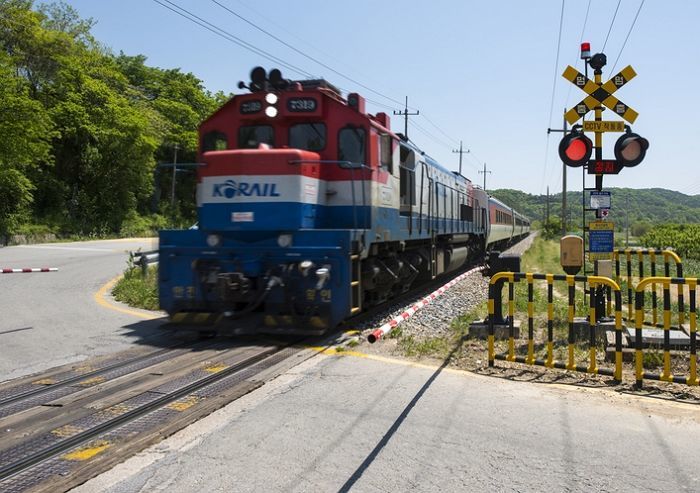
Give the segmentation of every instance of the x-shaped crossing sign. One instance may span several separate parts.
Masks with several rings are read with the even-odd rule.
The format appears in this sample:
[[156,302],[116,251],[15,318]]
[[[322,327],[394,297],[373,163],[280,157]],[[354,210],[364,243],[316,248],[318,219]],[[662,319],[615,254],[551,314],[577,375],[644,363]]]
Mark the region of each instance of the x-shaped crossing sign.
[[638,113],[612,95],[616,91],[637,75],[636,72],[629,65],[616,75],[602,85],[594,82],[581,73],[573,67],[568,66],[562,75],[568,80],[588,94],[581,102],[566,112],[565,118],[568,123],[573,125],[578,120],[597,106],[602,104],[620,116],[631,124],[636,120]]

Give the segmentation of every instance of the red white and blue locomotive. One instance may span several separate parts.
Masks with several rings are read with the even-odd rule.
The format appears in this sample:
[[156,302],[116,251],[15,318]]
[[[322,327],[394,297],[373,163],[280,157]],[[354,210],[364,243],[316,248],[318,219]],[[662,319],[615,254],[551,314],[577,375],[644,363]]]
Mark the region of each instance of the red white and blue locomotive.
[[367,114],[363,97],[354,93],[345,97],[326,80],[285,81],[277,69],[268,74],[259,66],[251,73],[250,93],[235,96],[201,124],[198,178],[198,229],[160,231],[159,279],[160,306],[175,320],[207,320],[232,319],[241,331],[321,333],[370,306],[377,305],[420,284],[463,267],[468,261],[529,233],[529,220],[504,204],[492,198],[466,178],[444,168],[400,135],[391,131],[389,118],[385,113]]

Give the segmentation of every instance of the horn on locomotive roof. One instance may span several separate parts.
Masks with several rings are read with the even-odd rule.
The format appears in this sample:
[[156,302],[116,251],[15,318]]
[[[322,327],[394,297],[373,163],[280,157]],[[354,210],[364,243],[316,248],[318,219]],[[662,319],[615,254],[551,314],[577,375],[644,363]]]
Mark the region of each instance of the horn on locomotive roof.
[[270,71],[268,79],[270,83],[275,89],[282,90],[286,89],[291,83],[291,81],[283,78],[280,70],[275,68]]
[[250,75],[251,81],[250,86],[250,90],[254,92],[264,90],[266,89],[267,75],[265,70],[263,67],[257,66],[252,70]]
[[280,90],[284,90],[291,85],[291,81],[282,77],[282,72],[278,69],[272,69],[268,75],[263,67],[258,66],[253,69],[250,74],[251,81],[247,86],[242,80],[238,84],[239,89],[247,88],[252,92],[265,91],[273,89]]

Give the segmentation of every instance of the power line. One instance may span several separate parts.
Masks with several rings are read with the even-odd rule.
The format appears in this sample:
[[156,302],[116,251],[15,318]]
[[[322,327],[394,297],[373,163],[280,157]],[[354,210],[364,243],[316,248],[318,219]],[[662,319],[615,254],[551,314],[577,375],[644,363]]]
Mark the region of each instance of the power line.
[[[281,59],[247,42],[225,30],[217,26],[179,5],[169,0],[152,0],[156,3],[219,36],[252,52],[308,78],[314,78],[312,74]],[[211,1],[218,6],[289,48],[316,63],[351,82],[389,101],[400,103],[400,102],[363,84],[352,78],[336,70],[319,60],[309,55],[290,44],[241,15],[216,0]],[[437,143],[451,149],[452,146],[417,124],[413,122],[420,131]],[[423,114],[427,122],[436,129],[450,141],[457,142],[429,118]],[[394,110],[392,106],[365,97],[366,101],[388,110]],[[404,109],[415,109],[406,104]],[[339,88],[343,91],[352,92],[346,89]]]
[[[579,48],[577,49],[575,66],[577,66],[580,61],[580,51],[578,51],[583,40],[583,36],[584,36],[588,18],[589,18],[589,14],[592,0],[589,0],[583,24],[579,41]],[[567,91],[566,103],[565,106],[568,107],[570,98],[571,92],[573,85],[569,83]]]
[[449,140],[455,143],[456,145],[457,141],[457,140],[451,137],[432,121],[428,116],[423,113],[424,114],[420,114],[426,119],[426,121],[436,129]]
[[452,149],[451,145],[443,141],[427,130],[423,127],[412,121],[412,125],[418,130],[425,135],[435,142],[447,148]]
[[631,33],[634,27],[638,17],[644,4],[645,0],[642,0],[635,16],[625,39],[618,55],[612,68],[611,73],[613,73],[616,66],[625,47]]
[[[311,74],[272,55],[239,38],[207,21],[178,5],[168,0],[152,0],[156,3],[194,23],[225,39],[269,60],[279,64],[292,71],[306,77],[313,78]],[[173,6],[166,5],[163,1]]]
[[[553,81],[552,88],[550,107],[548,122],[548,127],[551,127],[551,120],[553,112],[556,84],[558,77],[558,68],[560,52],[561,39],[563,23],[565,0],[562,0],[558,36],[557,48]],[[545,160],[541,184],[540,193],[541,193],[547,171],[547,157],[545,154]],[[547,144],[549,141],[549,135],[547,138]],[[548,150],[548,143],[547,148]]]
[[612,20],[602,48],[601,52],[604,52],[611,32],[615,21],[616,16],[618,12],[621,2],[621,0],[618,0],[618,1]]
[[210,0],[215,4],[250,25],[256,29],[272,38],[297,53],[329,70],[339,76],[389,101],[399,104],[403,104],[403,103],[371,88],[331,67],[323,62],[288,43],[274,34],[264,29],[248,19],[216,0]]
[[549,114],[548,125],[551,126],[551,120],[553,112],[556,83],[558,79],[558,67],[560,52],[561,39],[563,23],[564,9],[565,2],[566,1],[562,0],[559,28],[557,48],[553,81],[551,98],[550,109]]

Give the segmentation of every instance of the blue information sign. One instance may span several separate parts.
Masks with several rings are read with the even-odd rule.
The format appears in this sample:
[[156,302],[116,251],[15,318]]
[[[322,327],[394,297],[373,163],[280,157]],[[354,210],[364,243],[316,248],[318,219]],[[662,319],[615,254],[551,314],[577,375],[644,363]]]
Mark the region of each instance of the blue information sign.
[[589,224],[589,256],[590,260],[594,260],[611,259],[614,247],[614,226],[611,222],[596,221]]

